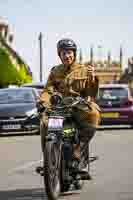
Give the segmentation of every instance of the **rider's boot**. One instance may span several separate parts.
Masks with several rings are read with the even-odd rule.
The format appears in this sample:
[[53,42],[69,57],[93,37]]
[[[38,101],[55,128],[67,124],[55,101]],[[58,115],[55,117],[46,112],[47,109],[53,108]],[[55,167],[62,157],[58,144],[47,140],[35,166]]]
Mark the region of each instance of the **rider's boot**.
[[90,174],[89,173],[89,146],[88,142],[85,143],[81,142],[80,146],[80,150],[81,154],[79,167],[81,176],[82,181],[83,180],[91,180],[92,178]]
[[79,160],[79,172],[81,176],[82,179],[85,180],[91,180],[92,178],[89,173],[89,145],[90,141],[94,135],[96,131],[96,128],[88,126],[90,127],[88,127],[85,123],[84,129],[83,127],[80,131],[80,141],[81,141],[79,145],[78,143],[76,147],[75,145],[73,156],[77,159]]
[[74,147],[73,158],[76,162],[77,160],[78,166],[76,169],[77,173],[80,175],[80,179],[85,180],[90,180],[92,179],[89,173],[88,166],[88,153],[87,155],[88,148],[85,148],[86,152],[84,151],[85,152],[81,152],[81,145],[79,144],[78,144],[74,145]]

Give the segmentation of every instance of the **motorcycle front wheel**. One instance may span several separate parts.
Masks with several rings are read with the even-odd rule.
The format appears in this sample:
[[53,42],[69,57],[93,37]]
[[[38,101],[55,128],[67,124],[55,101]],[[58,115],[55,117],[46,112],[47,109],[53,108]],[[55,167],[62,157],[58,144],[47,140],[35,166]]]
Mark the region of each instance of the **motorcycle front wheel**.
[[60,182],[60,158],[61,152],[60,154],[60,149],[59,145],[58,145],[52,141],[47,141],[46,144],[44,154],[44,181],[46,192],[47,195],[49,200],[57,200],[60,194],[61,189]]

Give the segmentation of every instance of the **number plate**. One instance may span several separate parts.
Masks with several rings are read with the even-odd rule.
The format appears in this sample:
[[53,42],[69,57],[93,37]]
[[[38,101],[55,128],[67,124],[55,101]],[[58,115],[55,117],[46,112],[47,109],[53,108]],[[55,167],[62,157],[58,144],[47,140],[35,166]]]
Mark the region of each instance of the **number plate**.
[[118,118],[119,117],[119,113],[115,112],[114,113],[112,112],[108,113],[103,113],[100,115],[104,118]]
[[21,125],[19,124],[7,124],[9,125],[4,125],[1,127],[5,130],[12,130],[21,129]]
[[48,123],[48,129],[58,129],[59,130],[63,128],[63,118],[49,118]]

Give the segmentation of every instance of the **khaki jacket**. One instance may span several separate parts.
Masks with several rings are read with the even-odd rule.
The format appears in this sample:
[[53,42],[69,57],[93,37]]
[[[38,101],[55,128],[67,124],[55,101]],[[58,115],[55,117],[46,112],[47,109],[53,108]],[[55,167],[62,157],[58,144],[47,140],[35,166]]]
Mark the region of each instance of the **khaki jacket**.
[[[79,84],[78,81],[85,81],[85,87],[84,92],[88,91],[87,92],[87,96],[91,97],[91,99],[94,99],[96,96],[98,92],[99,82],[97,77],[93,78],[95,79],[93,81],[92,78],[88,73],[87,66],[85,66],[80,64],[74,63],[75,64],[71,65],[69,69],[66,69],[63,64],[53,67],[51,71],[46,84],[40,98],[43,103],[44,101],[44,104],[49,104],[49,99],[51,95],[55,92],[59,92],[60,93],[64,96],[77,96],[82,94],[82,88],[80,88],[80,82]],[[79,87],[77,87],[77,83],[79,86]]]

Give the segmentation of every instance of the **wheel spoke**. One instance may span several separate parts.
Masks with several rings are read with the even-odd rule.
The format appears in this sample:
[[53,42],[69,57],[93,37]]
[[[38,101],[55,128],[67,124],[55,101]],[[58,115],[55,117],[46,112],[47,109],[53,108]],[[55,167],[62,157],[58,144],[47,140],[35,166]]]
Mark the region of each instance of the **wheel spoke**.
[[56,146],[57,145],[53,145],[53,148],[52,148],[50,153],[51,155],[49,159],[50,166],[49,167],[49,174],[51,183],[54,190],[57,190],[59,186],[58,187],[59,181],[59,161],[58,150]]

